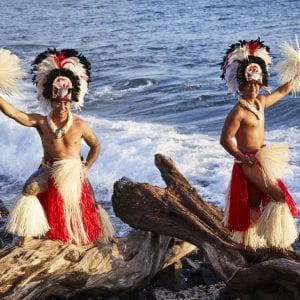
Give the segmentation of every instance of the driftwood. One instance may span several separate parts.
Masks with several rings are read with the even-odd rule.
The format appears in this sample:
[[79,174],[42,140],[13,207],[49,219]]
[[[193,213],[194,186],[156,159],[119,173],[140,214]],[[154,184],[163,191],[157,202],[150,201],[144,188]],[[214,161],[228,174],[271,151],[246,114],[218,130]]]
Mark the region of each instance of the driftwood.
[[239,292],[250,295],[251,299],[270,296],[274,299],[282,299],[282,295],[288,296],[288,299],[300,299],[300,254],[292,251],[278,251],[270,249],[260,250],[254,253],[241,248],[232,241],[229,233],[221,224],[223,214],[218,208],[203,201],[196,191],[176,168],[174,162],[169,158],[158,153],[155,157],[155,163],[167,185],[165,189],[145,183],[140,183],[124,178],[115,183],[113,197],[112,196],[114,210],[117,216],[134,228],[150,231],[160,234],[173,236],[196,245],[203,253],[212,266],[218,276],[227,283],[227,287]]
[[66,297],[78,299],[85,299],[89,296],[94,296],[126,293],[146,284],[159,270],[192,251],[196,247],[188,243],[179,241],[175,242],[173,238],[144,231],[133,231],[126,237],[120,238],[117,244],[109,245],[87,246],[65,245],[55,241],[35,239],[29,242],[25,248],[19,247],[4,249],[0,252],[0,299],[29,299],[62,299]]
[[[254,253],[242,250],[231,239],[229,233],[221,224],[223,215],[220,209],[203,201],[196,191],[178,171],[171,159],[161,155],[155,155],[155,162],[167,184],[167,188],[161,188],[145,183],[138,183],[124,178],[115,183],[112,200],[116,215],[134,228],[143,229],[133,231],[127,236],[119,239],[118,244],[108,245],[94,245],[86,246],[64,245],[58,242],[47,240],[33,240],[25,247],[5,248],[0,251],[0,299],[46,299],[61,298],[83,299],[93,296],[127,293],[147,284],[159,270],[177,261],[197,246],[211,263],[218,276],[226,282],[228,287],[244,294],[251,294],[253,299],[272,294],[272,299],[282,299],[282,295],[297,299],[299,295],[300,269],[300,258],[296,252],[260,251]],[[171,236],[187,241],[182,243]],[[254,291],[259,289],[260,293]]]

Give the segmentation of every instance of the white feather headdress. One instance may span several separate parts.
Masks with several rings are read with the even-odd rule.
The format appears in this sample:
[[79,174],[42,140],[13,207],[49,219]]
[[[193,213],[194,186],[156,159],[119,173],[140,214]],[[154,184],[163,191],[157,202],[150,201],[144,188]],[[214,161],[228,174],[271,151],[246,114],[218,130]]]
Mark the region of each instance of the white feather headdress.
[[294,79],[292,92],[295,94],[300,91],[300,49],[298,39],[296,34],[296,42],[296,46],[295,48],[290,44],[286,42],[283,43],[281,47],[282,53],[284,60],[278,64],[279,78],[279,79],[282,84]]
[[18,57],[10,52],[9,50],[3,49],[1,47],[0,52],[0,91],[8,95],[12,94],[12,93],[17,91],[17,80],[23,77],[24,73],[21,69],[20,65],[20,61]]
[[261,82],[263,87],[268,88],[268,71],[269,67],[272,62],[269,52],[269,47],[264,45],[263,40],[262,42],[259,37],[257,40],[253,40],[249,41],[241,40],[237,43],[230,46],[225,55],[221,64],[221,68],[222,72],[221,78],[225,80],[228,88],[228,93],[232,94],[236,94],[239,89],[239,85],[248,81],[245,75],[245,71],[249,64],[253,64],[258,65],[261,70],[262,75]]
[[55,49],[48,49],[48,50],[38,55],[32,64],[33,81],[37,86],[37,97],[40,104],[46,111],[50,106],[50,101],[53,99],[52,90],[54,80],[58,77],[64,77],[71,81],[72,85],[71,95],[72,99],[71,99],[76,109],[80,109],[84,104],[84,97],[88,90],[88,85],[90,81],[90,64],[84,56],[73,49],[65,49],[58,51]]

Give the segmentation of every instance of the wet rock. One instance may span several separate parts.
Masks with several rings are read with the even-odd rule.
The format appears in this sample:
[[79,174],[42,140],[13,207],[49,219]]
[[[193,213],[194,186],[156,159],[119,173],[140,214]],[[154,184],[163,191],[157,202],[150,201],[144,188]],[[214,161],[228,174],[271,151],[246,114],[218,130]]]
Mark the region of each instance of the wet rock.
[[163,287],[169,289],[173,291],[180,291],[188,288],[188,286],[185,278],[182,272],[182,265],[180,261],[179,261],[174,264],[163,270],[157,274],[154,280],[154,286],[157,287]]

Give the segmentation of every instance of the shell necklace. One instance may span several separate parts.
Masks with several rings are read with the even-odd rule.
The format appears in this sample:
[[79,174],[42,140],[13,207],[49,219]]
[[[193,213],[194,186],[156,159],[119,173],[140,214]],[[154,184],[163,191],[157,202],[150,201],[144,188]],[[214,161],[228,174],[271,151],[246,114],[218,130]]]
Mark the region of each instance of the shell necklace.
[[258,109],[250,104],[245,100],[241,98],[240,97],[239,102],[242,106],[250,111],[256,116],[258,120],[262,120],[264,116],[262,104],[256,98],[255,101],[256,105],[257,103]]
[[71,112],[69,112],[68,117],[67,123],[62,127],[60,128],[58,128],[55,124],[52,119],[52,112],[50,112],[47,117],[47,121],[49,126],[51,130],[55,135],[57,139],[61,138],[65,135],[72,125],[73,121],[73,116]]

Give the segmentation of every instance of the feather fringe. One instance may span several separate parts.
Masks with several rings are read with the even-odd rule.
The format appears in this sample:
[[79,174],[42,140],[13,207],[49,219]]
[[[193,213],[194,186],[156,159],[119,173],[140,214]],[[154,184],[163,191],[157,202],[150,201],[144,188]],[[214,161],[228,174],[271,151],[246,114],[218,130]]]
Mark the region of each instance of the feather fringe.
[[259,248],[263,248],[267,246],[267,245],[266,241],[264,237],[258,235],[257,230],[257,226],[253,224],[245,231],[234,231],[232,237],[234,241],[247,247],[248,246],[255,249]]
[[111,221],[109,216],[105,210],[99,205],[98,206],[97,212],[100,220],[101,225],[101,229],[102,233],[100,238],[97,240],[100,242],[108,243],[115,235],[115,229]]
[[9,216],[8,221],[6,225],[6,231],[13,234],[26,237],[27,236],[40,237],[45,235],[50,228],[48,224],[46,216],[41,204],[36,196],[30,195],[20,195],[17,199],[13,208]]
[[300,91],[300,49],[297,37],[296,35],[296,46],[295,48],[290,44],[288,42],[284,42],[281,47],[282,54],[284,58],[284,60],[278,64],[277,69],[278,67],[279,77],[280,83],[283,84],[290,81],[290,80],[294,80],[293,85],[292,93],[295,94]]
[[276,183],[277,179],[281,179],[288,165],[289,155],[288,148],[287,144],[279,143],[280,144],[269,145],[260,149],[255,155],[261,165],[264,174],[267,180]]
[[261,212],[254,209],[255,210],[250,210],[250,215],[251,223],[249,227],[246,231],[234,231],[232,237],[233,240],[238,243],[243,245],[248,246],[254,249],[266,247],[267,245],[265,238],[262,236],[258,235],[257,230],[257,220],[261,213]]
[[20,61],[18,57],[10,52],[9,50],[4,49],[0,49],[0,90],[5,94],[10,95],[15,92],[17,92],[17,80],[23,77],[25,73],[21,70],[20,65]]
[[286,248],[290,247],[293,242],[297,239],[298,235],[296,226],[294,220],[286,203],[282,203],[271,201],[267,205],[264,209],[260,218],[257,225],[257,234],[265,238],[266,242],[269,247]]
[[221,222],[226,228],[228,225],[229,218],[230,202],[230,198],[229,200],[230,194],[230,183],[229,186],[227,190],[226,197],[225,207],[224,212],[224,216]]
[[70,240],[74,241],[78,244],[86,244],[90,242],[88,238],[82,221],[82,217],[80,205],[81,196],[82,188],[82,183],[84,179],[84,175],[81,161],[78,159],[71,158],[55,162],[52,167],[51,174],[54,178],[54,182],[61,195],[64,200],[65,210],[65,221],[67,230]]

